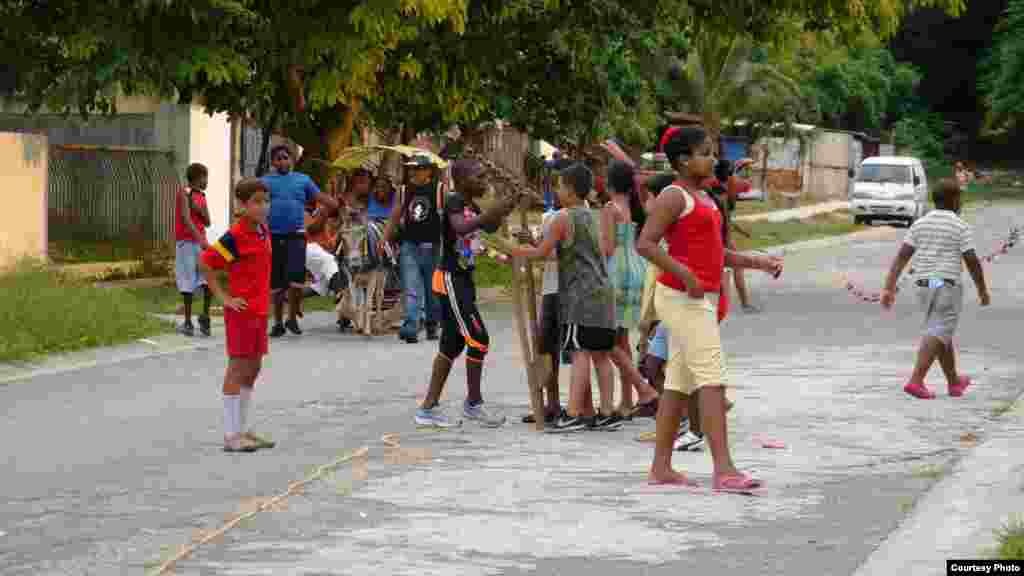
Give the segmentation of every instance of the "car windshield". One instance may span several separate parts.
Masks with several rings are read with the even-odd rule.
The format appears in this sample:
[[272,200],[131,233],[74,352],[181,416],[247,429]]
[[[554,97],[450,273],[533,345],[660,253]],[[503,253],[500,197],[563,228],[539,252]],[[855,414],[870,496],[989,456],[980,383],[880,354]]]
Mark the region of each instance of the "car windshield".
[[864,182],[895,183],[909,183],[911,180],[910,166],[875,164],[867,164],[862,166],[862,170],[858,180]]

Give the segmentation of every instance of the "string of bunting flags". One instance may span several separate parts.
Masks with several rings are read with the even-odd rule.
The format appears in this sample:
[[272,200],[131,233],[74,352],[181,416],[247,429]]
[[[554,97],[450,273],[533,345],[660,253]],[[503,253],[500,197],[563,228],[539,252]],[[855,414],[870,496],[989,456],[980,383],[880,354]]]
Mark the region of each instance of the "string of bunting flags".
[[[1019,244],[1021,228],[1017,226],[1013,226],[1010,230],[1006,238],[1000,243],[999,248],[990,254],[983,257],[981,260],[986,263],[992,263],[998,260],[1002,256],[1008,254],[1009,250]],[[858,286],[847,278],[846,289],[856,298],[861,301],[871,303],[876,303],[880,302],[881,296],[881,291],[869,292]],[[909,276],[913,274],[913,270],[909,270],[909,274],[903,276],[897,285],[897,291],[903,285]]]

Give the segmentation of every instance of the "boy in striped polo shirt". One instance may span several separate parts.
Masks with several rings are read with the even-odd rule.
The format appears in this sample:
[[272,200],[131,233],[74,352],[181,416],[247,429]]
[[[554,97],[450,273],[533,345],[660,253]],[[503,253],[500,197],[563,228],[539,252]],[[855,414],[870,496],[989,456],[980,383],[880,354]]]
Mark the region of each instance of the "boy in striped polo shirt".
[[947,380],[949,396],[960,397],[971,383],[969,377],[957,373],[953,337],[962,310],[963,286],[961,282],[962,262],[966,264],[976,287],[981,305],[989,306],[990,298],[981,264],[974,249],[970,226],[958,215],[961,207],[961,192],[956,180],[942,179],[933,190],[932,195],[936,208],[911,226],[888,274],[881,299],[882,307],[890,309],[895,299],[896,282],[904,267],[913,259],[912,267],[918,299],[925,317],[921,342],[912,376],[904,388],[907,393],[921,399],[932,399],[936,395],[925,385],[924,378],[937,357]]

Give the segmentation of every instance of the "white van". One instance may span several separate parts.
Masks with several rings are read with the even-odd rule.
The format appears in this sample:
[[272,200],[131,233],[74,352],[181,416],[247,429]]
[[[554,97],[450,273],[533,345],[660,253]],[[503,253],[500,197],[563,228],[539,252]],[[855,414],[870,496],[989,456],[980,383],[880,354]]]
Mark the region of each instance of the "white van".
[[855,223],[870,223],[874,220],[903,220],[910,224],[928,212],[929,195],[926,175],[921,160],[911,157],[882,156],[865,158],[858,171],[850,170],[850,177],[854,179],[849,200]]

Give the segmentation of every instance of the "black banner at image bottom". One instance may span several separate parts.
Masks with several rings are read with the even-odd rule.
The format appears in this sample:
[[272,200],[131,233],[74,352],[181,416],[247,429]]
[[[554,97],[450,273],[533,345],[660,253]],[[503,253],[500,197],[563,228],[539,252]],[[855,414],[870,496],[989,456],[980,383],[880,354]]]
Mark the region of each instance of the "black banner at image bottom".
[[977,559],[946,560],[946,576],[987,575],[1009,575],[1016,574],[1024,576],[1024,560],[999,560]]

